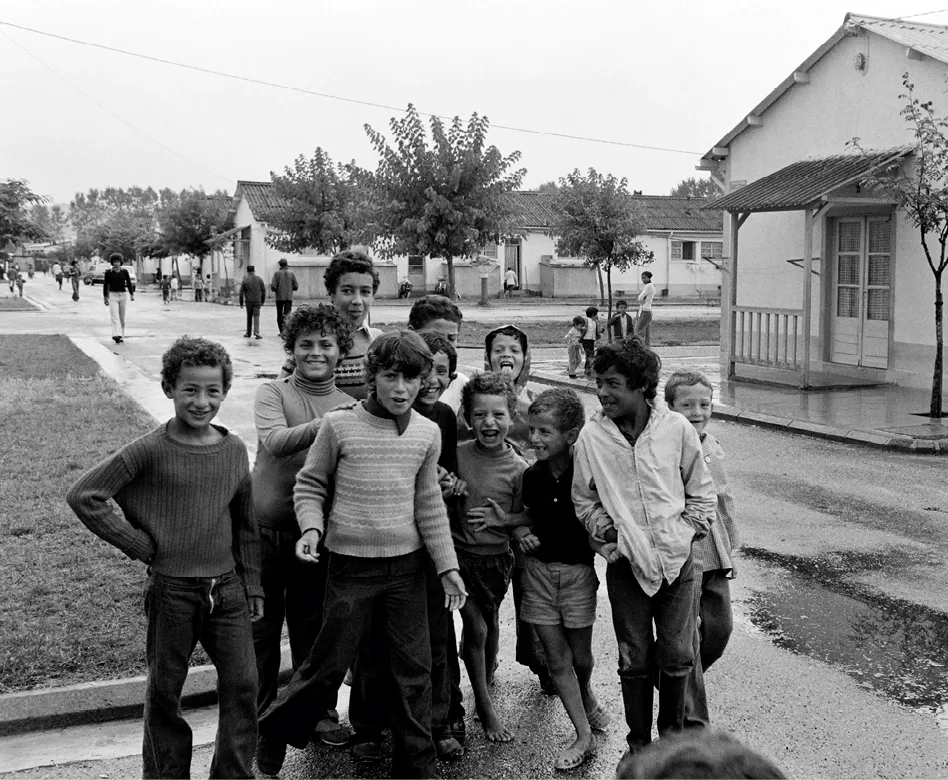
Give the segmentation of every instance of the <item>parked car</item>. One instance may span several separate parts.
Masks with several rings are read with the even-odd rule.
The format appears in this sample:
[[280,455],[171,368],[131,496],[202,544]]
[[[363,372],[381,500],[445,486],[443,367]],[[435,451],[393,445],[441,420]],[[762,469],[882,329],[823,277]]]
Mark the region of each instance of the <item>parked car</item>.
[[[111,264],[107,262],[102,262],[97,264],[83,274],[83,282],[87,285],[96,285],[103,284],[105,272],[111,268]],[[122,268],[128,271],[131,280],[133,291],[137,286],[137,277],[134,267],[130,265],[123,265]]]

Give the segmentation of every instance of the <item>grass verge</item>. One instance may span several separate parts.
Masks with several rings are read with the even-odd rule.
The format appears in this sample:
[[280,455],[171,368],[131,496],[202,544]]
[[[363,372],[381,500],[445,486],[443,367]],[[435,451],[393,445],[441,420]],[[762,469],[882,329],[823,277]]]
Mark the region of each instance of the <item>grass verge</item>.
[[112,380],[100,374],[97,365],[63,336],[0,335],[0,418],[3,422],[3,446],[0,450],[0,541],[0,693],[104,679],[113,679],[144,673],[145,625],[141,607],[145,569],[88,531],[65,504],[64,495],[70,485],[85,469],[153,427],[153,420],[119,389]]
[[5,311],[38,311],[39,308],[26,299],[17,297],[2,297],[0,300],[0,312]]
[[[720,323],[718,319],[678,318],[679,319],[653,319],[651,340],[652,346],[713,345],[718,344],[720,340]],[[564,346],[564,338],[571,325],[569,321],[560,322],[545,320],[517,320],[513,322],[527,333],[531,347],[541,347]],[[475,320],[465,320],[462,325],[459,340],[462,347],[483,347],[485,336],[492,330],[499,327],[499,323],[481,323]],[[386,331],[396,330],[405,326],[400,323],[373,323]]]

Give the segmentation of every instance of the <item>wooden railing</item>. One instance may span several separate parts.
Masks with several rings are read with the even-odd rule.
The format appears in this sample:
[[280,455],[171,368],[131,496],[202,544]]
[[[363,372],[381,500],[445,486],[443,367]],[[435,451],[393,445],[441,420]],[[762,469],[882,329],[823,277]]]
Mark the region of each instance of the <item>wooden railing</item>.
[[731,362],[793,370],[802,370],[802,310],[739,306],[731,308]]

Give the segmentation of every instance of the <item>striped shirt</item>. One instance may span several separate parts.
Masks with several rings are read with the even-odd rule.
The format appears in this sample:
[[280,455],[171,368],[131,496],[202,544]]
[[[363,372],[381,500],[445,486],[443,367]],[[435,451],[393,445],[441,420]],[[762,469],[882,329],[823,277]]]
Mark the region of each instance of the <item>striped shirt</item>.
[[695,563],[700,565],[704,571],[729,570],[733,569],[731,557],[733,551],[740,547],[739,533],[735,523],[734,501],[729,486],[724,461],[724,452],[716,438],[704,432],[701,436],[703,457],[713,480],[717,499],[717,513],[707,536],[695,541],[693,548]]

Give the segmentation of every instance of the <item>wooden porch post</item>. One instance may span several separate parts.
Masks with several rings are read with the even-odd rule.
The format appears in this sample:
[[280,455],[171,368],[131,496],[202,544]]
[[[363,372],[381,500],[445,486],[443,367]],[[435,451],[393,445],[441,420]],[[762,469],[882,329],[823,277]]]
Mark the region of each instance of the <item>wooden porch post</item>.
[[803,362],[801,376],[801,389],[810,389],[810,341],[812,297],[812,263],[813,257],[812,246],[814,214],[808,206],[804,211],[804,259],[803,316]]
[[734,308],[737,302],[738,239],[739,228],[742,223],[738,213],[730,213],[730,240],[729,251],[730,257],[727,269],[729,276],[727,283],[726,295],[722,296],[722,313],[724,320],[724,344],[726,359],[726,379],[734,376],[734,366],[733,355],[735,339],[736,319],[734,315]]

